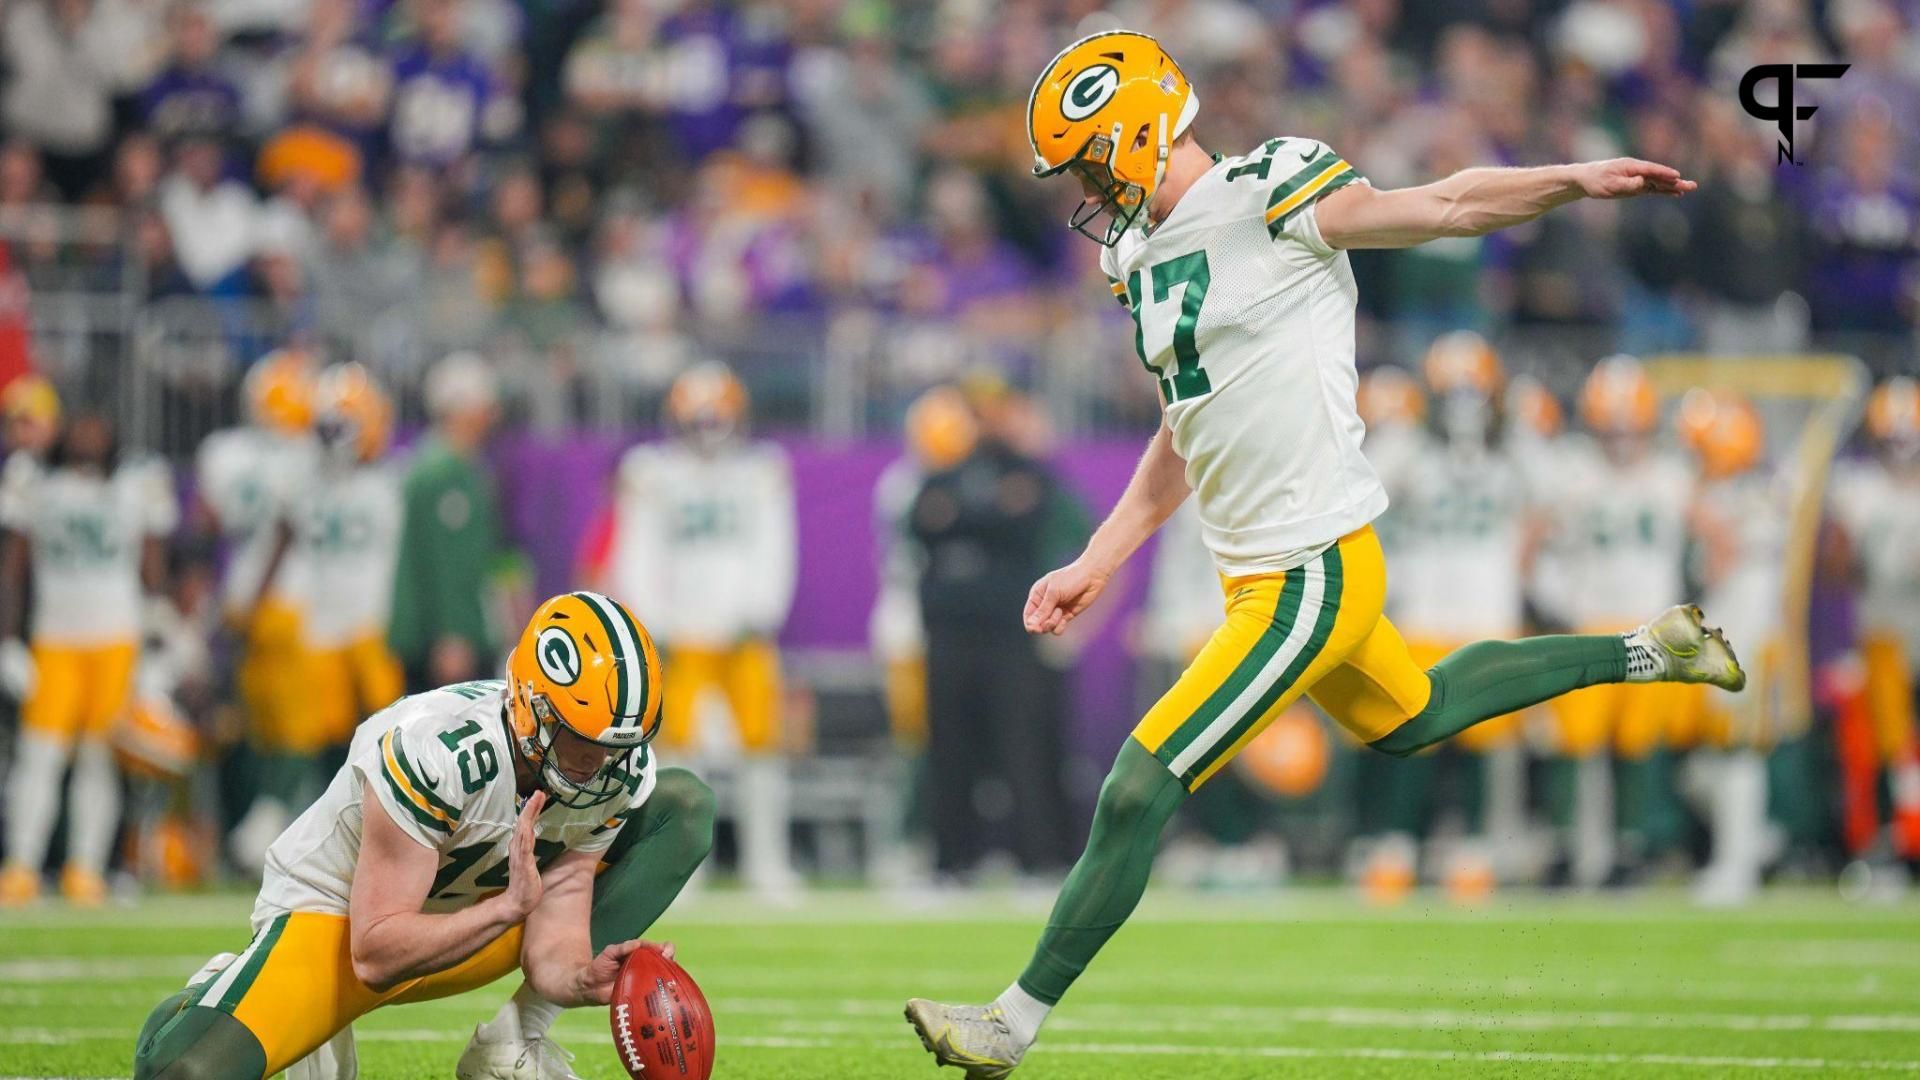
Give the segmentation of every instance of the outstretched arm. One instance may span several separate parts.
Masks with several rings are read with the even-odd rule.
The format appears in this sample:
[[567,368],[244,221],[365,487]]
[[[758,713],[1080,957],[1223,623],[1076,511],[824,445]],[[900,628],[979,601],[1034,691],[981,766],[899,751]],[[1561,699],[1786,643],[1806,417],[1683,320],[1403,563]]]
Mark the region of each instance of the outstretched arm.
[[1061,634],[1069,622],[1091,606],[1121,564],[1174,513],[1191,492],[1184,475],[1185,463],[1172,448],[1170,431],[1164,420],[1151,441],[1126,489],[1104,522],[1097,528],[1080,556],[1067,566],[1053,571],[1032,586],[1023,616],[1028,632]]
[[1363,184],[1351,184],[1322,198],[1316,210],[1318,229],[1329,246],[1342,249],[1407,247],[1444,237],[1478,236],[1533,220],[1551,209],[1583,198],[1616,199],[1652,194],[1679,196],[1698,186],[1670,166],[1629,158],[1617,158],[1604,161],[1528,168],[1471,168],[1434,183],[1384,192]]

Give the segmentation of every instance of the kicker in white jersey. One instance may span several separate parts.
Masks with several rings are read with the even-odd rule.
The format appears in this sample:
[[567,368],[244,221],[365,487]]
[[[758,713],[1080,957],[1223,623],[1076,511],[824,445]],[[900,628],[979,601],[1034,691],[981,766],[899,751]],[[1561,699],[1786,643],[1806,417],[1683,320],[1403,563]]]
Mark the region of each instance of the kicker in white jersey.
[[1387,494],[1360,448],[1365,429],[1355,405],[1354,325],[1358,293],[1346,254],[1326,244],[1315,222],[1317,198],[1363,178],[1324,144],[1306,138],[1275,138],[1247,156],[1221,159],[1187,191],[1171,214],[1150,232],[1130,231],[1100,255],[1103,269],[1135,318],[1139,355],[1157,378],[1172,439],[1198,503],[1204,538],[1222,573],[1232,576],[1274,572],[1300,565],[1329,543],[1375,519],[1387,506]]

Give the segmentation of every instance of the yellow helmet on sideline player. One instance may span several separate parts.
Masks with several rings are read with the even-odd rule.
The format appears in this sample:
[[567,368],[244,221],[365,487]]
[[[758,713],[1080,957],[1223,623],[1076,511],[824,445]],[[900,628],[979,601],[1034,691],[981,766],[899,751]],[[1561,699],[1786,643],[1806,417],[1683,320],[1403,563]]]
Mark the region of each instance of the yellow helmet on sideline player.
[[1471,330],[1455,330],[1435,338],[1424,356],[1423,369],[1427,382],[1435,396],[1464,391],[1474,392],[1490,400],[1498,395],[1504,383],[1504,371],[1498,354],[1483,336]]
[[336,366],[323,373],[318,385],[317,427],[324,442],[351,448],[356,459],[363,462],[375,461],[385,450],[391,437],[392,411],[390,401],[361,364],[351,363]]
[[743,425],[748,406],[748,396],[744,386],[726,365],[715,360],[693,365],[674,380],[665,403],[666,419],[676,432],[702,445],[714,445],[732,436]]
[[[1198,98],[1180,67],[1153,37],[1131,31],[1108,31],[1080,39],[1057,54],[1036,81],[1027,107],[1027,127],[1034,155],[1033,176],[1048,177],[1072,170],[1091,196],[1074,211],[1068,227],[1110,247],[1137,221],[1162,181],[1173,142],[1188,130],[1198,112]],[[1104,232],[1097,235],[1087,227],[1103,212],[1111,214]]]
[[1586,379],[1579,397],[1579,412],[1583,423],[1595,433],[1610,435],[1645,435],[1653,430],[1658,420],[1658,397],[1638,358],[1617,353],[1600,361]]
[[247,373],[243,383],[243,396],[248,422],[286,434],[298,433],[309,429],[313,422],[313,373],[310,359],[305,352],[292,348],[282,348],[261,357]]
[[1400,424],[1417,424],[1423,421],[1427,413],[1427,400],[1419,382],[1403,368],[1393,365],[1382,365],[1368,370],[1360,379],[1356,403],[1357,410],[1368,430]]
[[1908,376],[1898,376],[1884,382],[1873,390],[1868,400],[1865,422],[1869,435],[1880,441],[1920,440],[1920,383]]
[[1521,375],[1512,380],[1506,395],[1506,412],[1538,438],[1551,438],[1559,434],[1564,426],[1565,418],[1561,403],[1535,376]]
[[507,660],[507,714],[519,751],[538,774],[540,784],[554,801],[572,807],[594,806],[615,797],[626,787],[629,755],[652,738],[659,728],[662,678],[659,655],[649,634],[623,605],[597,592],[577,591],[551,597],[536,610]]
[[1754,467],[1760,461],[1765,441],[1764,425],[1757,410],[1747,398],[1735,392],[1694,388],[1682,400],[1678,417],[1678,428],[1682,439],[1695,454],[1705,475],[1716,479],[1736,475]]
[[905,418],[905,428],[909,449],[925,468],[936,472],[956,465],[971,453],[978,440],[978,422],[963,392],[951,386],[940,385],[923,392],[908,408]]

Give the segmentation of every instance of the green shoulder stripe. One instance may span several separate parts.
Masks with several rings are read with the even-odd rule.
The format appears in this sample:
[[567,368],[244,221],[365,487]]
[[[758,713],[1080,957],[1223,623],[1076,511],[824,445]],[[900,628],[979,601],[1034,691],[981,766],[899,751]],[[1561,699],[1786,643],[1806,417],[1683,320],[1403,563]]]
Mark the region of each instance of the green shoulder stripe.
[[450,836],[452,831],[447,824],[427,813],[417,805],[383,762],[380,771],[397,804],[403,807],[423,826]]
[[[1297,171],[1275,185],[1270,194],[1267,204],[1267,209],[1272,209],[1309,183],[1327,168],[1340,159],[1331,149],[1323,149],[1317,154],[1301,163]],[[1296,156],[1290,150],[1285,160],[1292,162]]]
[[1289,221],[1302,209],[1323,197],[1360,179],[1360,174],[1348,165],[1296,204],[1276,213],[1280,203],[1273,204],[1267,223],[1270,237],[1277,240]]
[[394,757],[412,788],[417,792],[433,807],[445,814],[451,822],[457,824],[462,812],[439,796],[434,788],[422,782],[420,771],[414,768],[405,753],[403,742],[396,734],[389,732],[389,738]]

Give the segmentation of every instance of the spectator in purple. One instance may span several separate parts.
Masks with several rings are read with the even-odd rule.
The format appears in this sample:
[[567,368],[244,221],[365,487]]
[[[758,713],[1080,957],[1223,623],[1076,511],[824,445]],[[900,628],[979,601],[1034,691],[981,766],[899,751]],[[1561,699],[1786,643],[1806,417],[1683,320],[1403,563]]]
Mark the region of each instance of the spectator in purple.
[[307,30],[288,66],[288,92],[294,118],[323,127],[352,141],[369,161],[378,156],[378,141],[392,94],[392,74],[384,60],[356,35],[354,0],[312,0]]
[[926,194],[926,217],[932,230],[928,242],[903,286],[902,305],[917,315],[954,319],[967,329],[987,338],[1033,341],[1041,329],[1042,313],[1034,273],[1012,246],[995,234],[990,206],[978,176],[961,168],[950,168],[933,177]]
[[517,108],[511,98],[502,94],[495,74],[482,59],[465,49],[461,42],[461,0],[413,0],[418,39],[401,47],[392,62],[393,101],[388,124],[389,149],[398,161],[446,168],[460,162],[481,143],[509,137],[518,126]]
[[663,22],[659,34],[673,76],[666,81],[666,109],[671,129],[682,151],[695,162],[737,143],[742,123],[756,111],[785,110],[788,104],[791,49],[779,19],[767,8],[721,3],[716,0],[691,0],[677,13]]
[[1862,102],[1848,112],[1836,152],[1823,159],[1831,165],[1820,181],[1809,218],[1812,228],[1813,259],[1807,287],[1816,330],[1902,333],[1911,326],[1915,311],[1916,254],[1920,252],[1920,203],[1913,188],[1896,169],[1897,129],[1894,115],[1885,102]]
[[165,66],[140,94],[139,107],[146,131],[166,141],[189,135],[229,136],[240,120],[241,96],[237,85],[215,64],[221,37],[208,11],[195,0],[180,0],[168,14],[168,58]]

